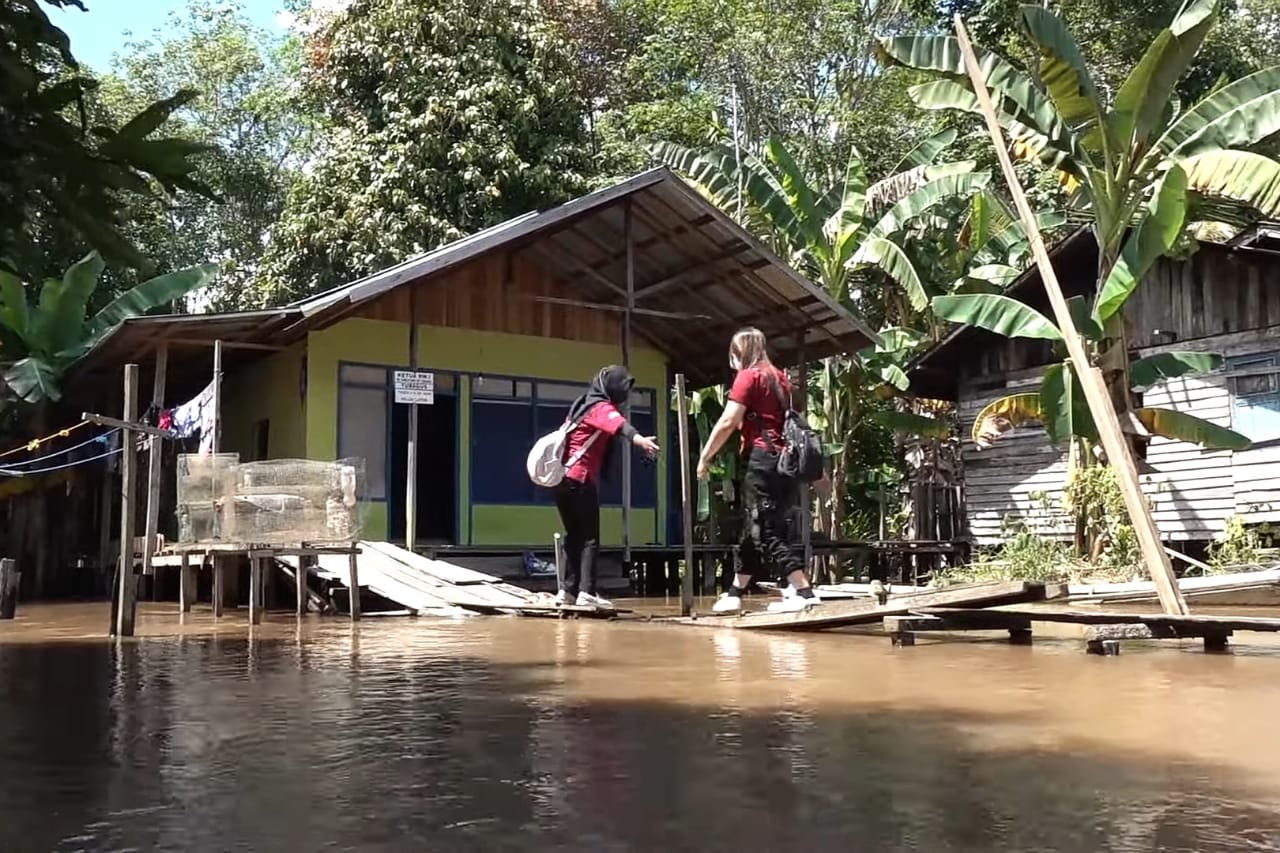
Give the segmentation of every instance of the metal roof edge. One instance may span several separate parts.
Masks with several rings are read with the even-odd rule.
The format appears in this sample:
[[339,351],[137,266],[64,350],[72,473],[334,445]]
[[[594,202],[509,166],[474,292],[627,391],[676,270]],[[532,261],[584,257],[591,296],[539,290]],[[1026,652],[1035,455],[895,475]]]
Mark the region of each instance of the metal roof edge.
[[308,318],[346,299],[353,304],[370,299],[410,280],[445,270],[512,241],[544,231],[569,220],[617,202],[630,195],[675,176],[665,167],[658,167],[542,211],[531,211],[441,246],[391,267],[371,274],[334,290],[292,304]]
[[665,170],[683,194],[704,206],[727,227],[736,232],[749,247],[781,270],[796,283],[816,297],[839,318],[845,319],[866,336],[871,344],[881,343],[879,335],[857,316],[842,305],[823,289],[801,274],[779,256],[765,243],[700,194],[682,178],[669,170]]

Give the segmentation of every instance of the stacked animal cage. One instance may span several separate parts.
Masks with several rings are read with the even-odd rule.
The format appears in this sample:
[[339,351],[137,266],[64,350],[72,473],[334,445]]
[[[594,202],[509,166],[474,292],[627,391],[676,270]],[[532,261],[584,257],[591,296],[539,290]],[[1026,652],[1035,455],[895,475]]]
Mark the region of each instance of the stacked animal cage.
[[180,455],[178,462],[177,505],[180,543],[249,543],[262,545],[348,543],[358,540],[363,517],[364,470],[363,459],[328,461],[296,459],[241,462],[236,454],[210,455]]

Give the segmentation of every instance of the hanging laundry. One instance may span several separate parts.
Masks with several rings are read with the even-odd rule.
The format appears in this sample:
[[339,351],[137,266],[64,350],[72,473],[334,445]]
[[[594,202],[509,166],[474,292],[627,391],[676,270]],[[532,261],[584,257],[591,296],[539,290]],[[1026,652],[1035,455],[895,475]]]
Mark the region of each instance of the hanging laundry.
[[179,438],[187,438],[200,431],[199,453],[204,454],[211,453],[213,449],[215,419],[214,390],[212,381],[196,397],[173,410],[172,415],[172,428]]

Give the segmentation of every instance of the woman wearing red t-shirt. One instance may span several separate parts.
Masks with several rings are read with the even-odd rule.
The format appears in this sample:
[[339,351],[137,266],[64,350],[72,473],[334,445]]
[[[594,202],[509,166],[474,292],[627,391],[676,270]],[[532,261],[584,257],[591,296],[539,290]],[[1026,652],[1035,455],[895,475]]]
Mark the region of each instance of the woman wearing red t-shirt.
[[596,375],[587,393],[572,404],[567,421],[576,424],[565,440],[565,462],[573,461],[560,484],[554,488],[554,499],[565,529],[565,562],[563,584],[556,597],[556,603],[563,605],[573,603],[579,606],[612,607],[611,603],[597,594],[596,560],[599,548],[600,510],[598,486],[600,472],[606,465],[618,437],[639,448],[651,457],[659,452],[655,438],[640,435],[619,410],[629,396],[634,380],[623,366],[610,365]]
[[774,366],[768,358],[765,337],[757,328],[744,328],[735,334],[730,345],[730,365],[737,373],[724,412],[708,438],[699,458],[698,476],[706,480],[712,460],[735,430],[742,430],[742,454],[748,458],[744,489],[750,516],[744,527],[740,551],[741,566],[728,592],[722,595],[712,609],[718,613],[740,611],[742,594],[762,568],[762,558],[768,557],[787,580],[796,594],[770,606],[769,610],[802,610],[819,602],[804,571],[804,562],[796,541],[799,530],[799,500],[796,480],[781,475],[777,469],[778,450],[783,446],[782,430],[792,391],[787,374]]

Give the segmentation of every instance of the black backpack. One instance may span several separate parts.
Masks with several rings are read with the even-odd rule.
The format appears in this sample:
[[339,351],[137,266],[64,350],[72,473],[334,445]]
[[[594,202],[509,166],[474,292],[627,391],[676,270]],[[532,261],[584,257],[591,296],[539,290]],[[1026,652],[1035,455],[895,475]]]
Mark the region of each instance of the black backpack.
[[752,417],[758,421],[764,438],[770,449],[777,457],[777,470],[782,476],[806,483],[817,481],[824,476],[824,461],[820,437],[803,416],[790,405],[775,375],[769,371],[767,378],[784,413],[784,420],[782,430],[783,447],[779,449],[774,443],[762,420],[752,412]]

